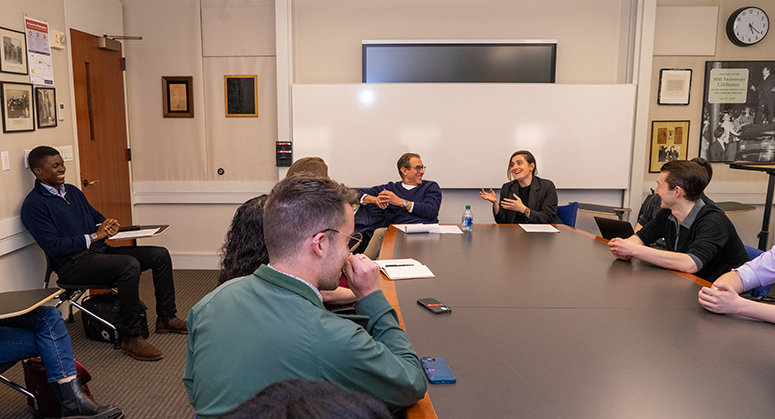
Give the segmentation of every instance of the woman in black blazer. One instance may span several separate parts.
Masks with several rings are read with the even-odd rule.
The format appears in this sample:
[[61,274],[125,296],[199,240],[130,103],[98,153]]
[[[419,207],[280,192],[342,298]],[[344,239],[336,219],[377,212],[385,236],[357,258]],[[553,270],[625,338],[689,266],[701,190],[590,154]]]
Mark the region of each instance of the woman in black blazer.
[[499,201],[491,188],[487,193],[483,188],[480,192],[481,198],[492,202],[495,220],[498,224],[507,223],[561,223],[557,215],[558,198],[555,187],[552,181],[537,177],[536,160],[532,153],[526,150],[522,150],[514,152],[509,161],[507,176],[511,180],[502,186]]

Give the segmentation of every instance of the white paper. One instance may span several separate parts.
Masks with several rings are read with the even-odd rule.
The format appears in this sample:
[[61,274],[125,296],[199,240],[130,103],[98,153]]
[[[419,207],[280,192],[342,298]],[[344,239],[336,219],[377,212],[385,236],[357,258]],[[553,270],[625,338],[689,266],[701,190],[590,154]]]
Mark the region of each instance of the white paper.
[[31,84],[54,85],[54,76],[49,37],[49,25],[45,22],[25,17],[25,31],[27,43],[29,71]]
[[394,280],[420,278],[433,278],[435,275],[431,272],[429,268],[418,261],[414,259],[391,259],[387,260],[380,260],[374,261],[380,266],[381,270],[389,279]]
[[153,236],[155,234],[159,231],[159,227],[152,229],[146,229],[120,232],[113,236],[108,239],[110,240],[114,240],[129,239],[147,237]]
[[559,232],[560,231],[550,224],[519,224],[522,229],[527,232],[553,233]]
[[413,266],[422,265],[420,262],[414,259],[409,258],[407,259],[395,259],[377,260],[373,261],[378,264],[380,268],[384,268],[390,265],[409,265]]
[[396,224],[394,226],[405,233],[409,234],[416,233],[439,233],[439,224]]
[[407,234],[420,233],[443,234],[463,234],[462,230],[456,225],[423,224],[395,224],[394,227]]
[[456,225],[441,225],[439,231],[440,234],[464,234],[462,230]]

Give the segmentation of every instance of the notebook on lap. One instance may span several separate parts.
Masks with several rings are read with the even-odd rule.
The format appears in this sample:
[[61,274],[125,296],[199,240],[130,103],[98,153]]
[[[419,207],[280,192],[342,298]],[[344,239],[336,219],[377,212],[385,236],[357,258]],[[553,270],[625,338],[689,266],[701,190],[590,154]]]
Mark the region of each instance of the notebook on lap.
[[629,222],[613,219],[601,217],[594,217],[600,231],[602,237],[609,240],[615,237],[627,238],[634,234],[633,226]]

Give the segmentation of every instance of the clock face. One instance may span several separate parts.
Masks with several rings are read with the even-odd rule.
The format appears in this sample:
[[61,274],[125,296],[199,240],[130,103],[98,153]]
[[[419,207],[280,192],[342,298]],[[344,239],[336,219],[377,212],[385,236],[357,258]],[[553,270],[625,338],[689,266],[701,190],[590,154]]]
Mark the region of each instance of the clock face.
[[755,44],[761,41],[769,31],[769,20],[767,14],[761,9],[757,7],[747,7],[736,10],[730,17],[727,26],[727,34],[730,40],[735,44],[741,46],[747,46]]

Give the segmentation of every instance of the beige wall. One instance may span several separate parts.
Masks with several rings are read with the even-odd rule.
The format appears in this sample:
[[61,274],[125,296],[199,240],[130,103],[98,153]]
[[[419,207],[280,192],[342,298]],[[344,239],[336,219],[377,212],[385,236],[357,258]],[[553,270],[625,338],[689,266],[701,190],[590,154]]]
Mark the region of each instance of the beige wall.
[[[277,171],[274,165],[274,142],[277,138],[276,71],[274,44],[274,2],[269,0],[247,0],[238,2],[225,0],[191,1],[124,0],[124,18],[127,34],[144,36],[142,41],[126,43],[127,69],[127,83],[131,147],[133,151],[133,181],[138,182],[173,182],[250,181],[277,180]],[[224,117],[224,75],[258,75],[259,117]],[[162,118],[161,76],[193,76],[194,92],[194,118]],[[224,175],[217,175],[218,168],[224,168]]]
[[[651,136],[651,120],[689,120],[690,124],[688,158],[697,157],[699,153],[702,122],[701,118],[703,104],[705,61],[768,60],[775,60],[775,37],[771,33],[762,42],[750,47],[738,47],[731,43],[726,36],[726,22],[731,13],[741,7],[748,6],[758,6],[769,12],[771,20],[773,19],[772,2],[763,0],[679,0],[667,1],[658,1],[658,6],[713,6],[718,8],[718,15],[715,24],[715,55],[697,55],[687,52],[683,55],[655,55],[653,59],[649,114],[648,136]],[[717,201],[736,201],[755,205],[756,210],[746,213],[729,215],[745,245],[758,247],[757,233],[761,230],[765,194],[767,186],[767,175],[762,173],[728,169],[728,165],[720,163],[713,164],[714,173],[713,180],[706,191],[709,196]],[[657,96],[659,73],[662,68],[692,69],[692,82],[690,96],[690,104],[686,106],[666,106],[657,104]],[[649,150],[647,149],[644,158],[646,162],[644,177],[643,194],[649,193],[649,188],[654,188],[658,173],[648,173]],[[771,233],[768,242],[768,247],[775,243],[775,233]],[[772,232],[775,228],[775,219],[768,228]]]
[[[775,60],[775,36],[769,35],[760,43],[749,47],[738,47],[731,43],[726,36],[726,22],[731,13],[741,7],[748,6],[757,6],[767,10],[772,8],[772,2],[763,0],[748,1],[744,0],[675,0],[671,1],[659,1],[657,6],[718,6],[718,19],[716,23],[716,42],[715,55],[655,56],[652,69],[652,79],[650,96],[649,121],[658,120],[690,120],[688,158],[697,157],[699,153],[703,101],[705,61]],[[659,73],[664,68],[692,69],[692,82],[690,96],[690,104],[686,106],[666,106],[657,104],[657,96]],[[713,182],[766,182],[766,174],[729,169],[728,164],[713,164],[714,173]],[[654,183],[658,175],[646,173],[645,182]],[[736,187],[731,184],[716,193],[731,193]],[[645,155],[648,170],[649,152]],[[758,202],[751,203],[763,203],[762,197],[757,197]],[[769,10],[772,16],[775,10]],[[763,194],[767,189],[761,189]],[[710,187],[710,192],[715,188]]]
[[460,0],[403,0],[384,2],[349,0],[312,1],[293,1],[293,38],[295,82],[304,84],[329,83],[361,83],[361,41],[367,39],[558,39],[557,82],[567,84],[595,84],[616,83],[621,70],[619,60],[623,40],[627,38],[621,23],[624,0],[572,1],[534,1],[492,0],[482,1]]
[[[10,133],[0,133],[0,151],[9,151],[11,167],[10,171],[0,171],[0,276],[0,291],[41,287],[45,266],[45,259],[43,253],[21,223],[19,216],[22,201],[34,184],[34,178],[29,169],[24,168],[24,152],[39,145],[72,146],[76,161],[65,162],[68,169],[66,181],[78,184],[77,145],[74,122],[71,75],[69,59],[69,48],[62,50],[52,49],[52,55],[57,102],[65,105],[64,120],[60,120],[55,128],[36,129],[32,132]],[[69,27],[95,34],[121,34],[121,0],[4,0],[0,17],[0,26],[15,30],[23,30],[24,15],[48,22],[50,29],[69,34]],[[9,81],[29,83],[29,76],[0,73],[0,81]]]

